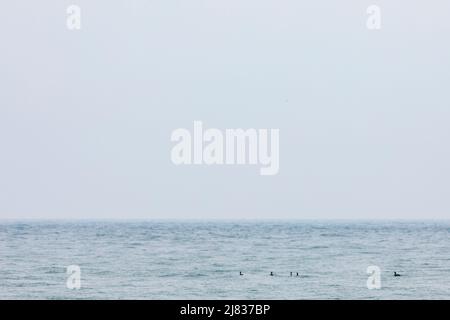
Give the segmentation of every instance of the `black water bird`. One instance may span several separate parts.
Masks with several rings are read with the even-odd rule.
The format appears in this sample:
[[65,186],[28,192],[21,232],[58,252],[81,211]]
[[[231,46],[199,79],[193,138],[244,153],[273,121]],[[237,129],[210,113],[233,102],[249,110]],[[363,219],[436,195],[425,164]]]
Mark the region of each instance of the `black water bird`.
[[398,277],[402,275],[400,274],[398,274],[398,273],[394,271],[394,277]]

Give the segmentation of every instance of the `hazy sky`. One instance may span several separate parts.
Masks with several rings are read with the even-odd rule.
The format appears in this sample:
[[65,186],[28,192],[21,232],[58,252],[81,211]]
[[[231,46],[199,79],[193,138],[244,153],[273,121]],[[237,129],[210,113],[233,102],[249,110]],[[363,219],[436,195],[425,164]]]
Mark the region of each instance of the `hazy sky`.
[[[450,218],[450,4],[448,0],[412,1],[309,0],[192,0],[126,1],[110,0],[32,1],[2,1],[0,11],[0,218]],[[201,120],[206,128],[280,128],[280,172],[274,176],[260,176],[258,166],[175,166],[170,159],[172,130],[183,127],[191,129],[194,120]],[[82,8],[82,30],[70,32],[66,26],[66,7],[75,3]],[[371,31],[366,28],[367,6],[378,4],[382,11],[382,30]]]

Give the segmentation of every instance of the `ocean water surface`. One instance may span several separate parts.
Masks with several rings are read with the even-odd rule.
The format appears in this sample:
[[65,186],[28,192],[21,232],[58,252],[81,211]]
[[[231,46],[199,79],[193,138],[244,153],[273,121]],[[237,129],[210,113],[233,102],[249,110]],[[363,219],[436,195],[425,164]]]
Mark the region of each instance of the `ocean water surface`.
[[[450,295],[450,221],[212,221],[206,222],[184,221],[135,221],[131,222],[103,221],[2,221],[0,225],[0,299],[448,299]],[[67,276],[66,269],[70,265],[78,265],[81,269],[81,289],[72,291],[66,287]],[[381,270],[381,290],[367,289],[367,266],[379,266]],[[399,272],[402,277],[393,277],[393,271]]]

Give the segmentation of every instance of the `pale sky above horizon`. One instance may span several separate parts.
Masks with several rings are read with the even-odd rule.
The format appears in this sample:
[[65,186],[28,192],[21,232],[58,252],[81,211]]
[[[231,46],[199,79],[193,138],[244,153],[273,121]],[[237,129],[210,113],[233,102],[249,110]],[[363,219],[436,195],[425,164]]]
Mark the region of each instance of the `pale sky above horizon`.
[[[112,0],[31,1],[17,0],[1,3],[0,15],[0,219],[41,218],[120,218],[149,219],[278,218],[303,219],[450,218],[450,2],[443,0],[417,1],[386,1],[204,0],[124,1]],[[259,166],[175,166],[170,159],[172,130],[179,128],[191,129],[195,120],[201,120],[206,128],[275,128],[280,130],[280,170],[276,176],[259,176]],[[66,8],[71,4],[80,5],[82,12],[81,31],[69,31],[66,27]],[[368,30],[366,8],[374,4],[381,7],[381,30]]]

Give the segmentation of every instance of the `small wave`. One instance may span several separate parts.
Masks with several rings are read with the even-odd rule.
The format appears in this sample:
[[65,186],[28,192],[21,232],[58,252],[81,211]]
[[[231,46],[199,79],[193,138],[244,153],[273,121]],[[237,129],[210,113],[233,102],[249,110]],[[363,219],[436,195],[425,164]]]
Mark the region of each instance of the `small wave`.
[[328,249],[329,247],[330,246],[317,245],[316,246],[312,246],[307,248],[308,249]]

